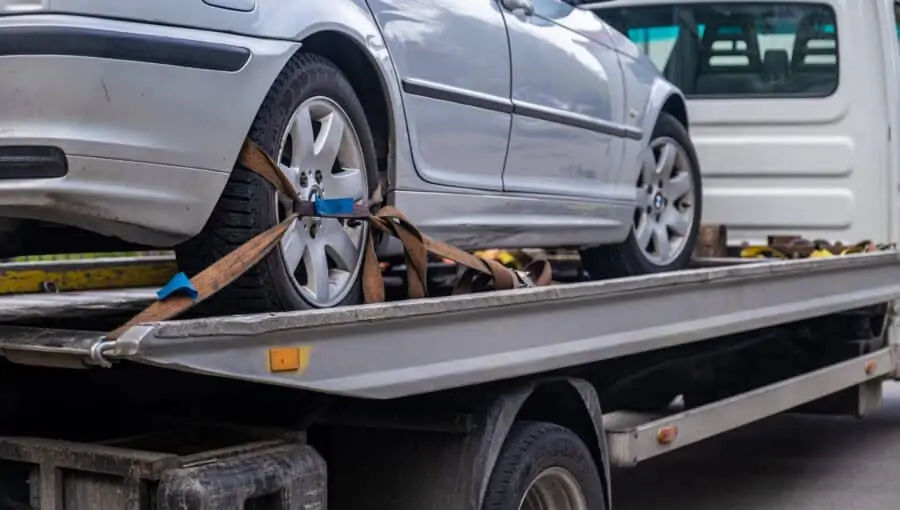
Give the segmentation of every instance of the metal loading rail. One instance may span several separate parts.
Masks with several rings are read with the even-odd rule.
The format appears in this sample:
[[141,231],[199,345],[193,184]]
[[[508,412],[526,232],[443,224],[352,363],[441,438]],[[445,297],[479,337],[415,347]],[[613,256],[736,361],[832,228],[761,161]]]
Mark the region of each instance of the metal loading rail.
[[104,333],[10,326],[0,327],[0,353],[12,361],[26,364],[87,367],[121,359],[178,370],[335,394],[378,399],[395,398],[549,371],[888,302],[900,296],[900,257],[895,251],[830,258],[763,262],[605,281],[290,313],[221,317],[134,325],[113,342],[103,342]]

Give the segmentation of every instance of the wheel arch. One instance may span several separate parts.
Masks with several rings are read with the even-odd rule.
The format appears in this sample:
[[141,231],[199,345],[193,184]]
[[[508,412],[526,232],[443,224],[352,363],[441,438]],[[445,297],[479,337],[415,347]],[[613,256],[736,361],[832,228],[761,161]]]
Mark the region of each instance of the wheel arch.
[[[334,487],[335,505],[351,509],[388,501],[394,510],[418,510],[422,508],[457,508],[461,510],[482,510],[492,472],[499,460],[504,443],[517,420],[531,419],[554,423],[572,430],[582,438],[593,455],[604,486],[603,492],[608,509],[611,499],[608,454],[598,395],[591,384],[581,379],[562,377],[547,377],[528,381],[491,384],[393,401],[346,404],[347,415],[335,408],[337,422],[323,421],[310,435],[312,446],[321,449],[329,465],[329,484]],[[363,476],[368,483],[358,483]]]
[[671,94],[664,103],[661,111],[669,114],[675,117],[689,132],[689,121],[686,103],[685,99],[679,94]]
[[682,92],[673,84],[661,78],[656,78],[652,84],[645,107],[641,128],[644,134],[643,139],[645,143],[649,143],[654,129],[661,113],[665,112],[672,115],[684,125],[685,129],[689,129],[689,121],[686,100]]
[[500,399],[499,403],[500,407],[496,424],[492,431],[484,478],[479,488],[478,502],[483,502],[488,480],[500,454],[500,450],[514,423],[520,420],[542,421],[556,424],[571,430],[583,440],[590,450],[604,485],[603,490],[605,497],[606,508],[611,508],[611,482],[608,451],[599,398],[593,386],[585,380],[574,378],[554,378],[537,381],[521,388],[516,392]]
[[387,81],[375,57],[358,38],[334,28],[329,28],[310,34],[304,38],[298,52],[313,53],[332,61],[348,79],[364,109],[375,143],[380,172],[386,172],[388,168],[388,156],[392,150],[394,127],[392,103]]
[[[379,199],[387,192],[388,183],[395,181],[393,173],[396,147],[396,133],[398,129],[405,130],[405,126],[395,126],[398,118],[402,121],[402,105],[400,91],[392,61],[385,46],[379,29],[374,21],[358,8],[346,10],[336,9],[325,18],[313,23],[305,22],[302,30],[290,38],[300,43],[291,58],[287,59],[279,72],[272,76],[265,93],[259,99],[256,109],[260,109],[288,63],[301,54],[316,54],[329,60],[346,76],[362,105],[373,135],[381,180]],[[248,133],[254,119],[249,119],[247,125]],[[236,161],[238,149],[234,149]]]

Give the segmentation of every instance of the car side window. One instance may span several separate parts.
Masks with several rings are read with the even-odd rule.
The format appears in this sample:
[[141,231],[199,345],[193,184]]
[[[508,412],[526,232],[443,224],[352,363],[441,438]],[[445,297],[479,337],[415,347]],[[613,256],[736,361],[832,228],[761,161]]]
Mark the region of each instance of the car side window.
[[749,97],[828,97],[836,91],[839,80],[838,37],[833,9],[825,4],[782,2],[737,4],[724,2],[618,8],[610,15],[611,23],[639,46],[667,78],[680,87],[689,98]]
[[568,0],[532,0],[535,11],[535,13],[542,17],[552,20],[561,19],[571,14],[573,10],[573,7]]

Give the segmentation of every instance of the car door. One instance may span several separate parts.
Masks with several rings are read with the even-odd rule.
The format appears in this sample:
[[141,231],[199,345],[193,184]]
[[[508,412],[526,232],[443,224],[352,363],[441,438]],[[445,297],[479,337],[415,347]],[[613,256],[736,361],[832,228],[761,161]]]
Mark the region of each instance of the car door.
[[624,88],[619,60],[605,23],[589,11],[581,10],[564,0],[500,0],[508,28],[513,72],[512,97],[514,108],[509,151],[503,177],[505,191],[541,193],[597,198],[614,198],[616,190],[615,182],[622,157],[625,136],[640,138],[640,132],[624,125]]
[[427,181],[445,185],[492,190],[502,190],[502,172],[508,146],[512,107],[509,94],[511,83],[508,40],[504,20],[496,0],[367,0],[381,29],[402,83],[405,110],[413,159],[418,173]]

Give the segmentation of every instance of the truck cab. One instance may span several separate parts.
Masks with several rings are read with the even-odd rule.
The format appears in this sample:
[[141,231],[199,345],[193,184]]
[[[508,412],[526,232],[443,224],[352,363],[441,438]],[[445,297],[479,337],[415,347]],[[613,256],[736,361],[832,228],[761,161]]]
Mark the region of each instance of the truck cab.
[[900,5],[892,0],[861,2],[851,0],[771,1],[683,0],[679,2],[652,0],[615,0],[587,6],[638,44],[666,77],[682,89],[688,100],[688,112],[704,178],[704,222],[727,224],[732,240],[759,243],[771,235],[800,235],[807,238],[854,243],[864,239],[880,242],[898,241],[897,174],[900,168],[897,157],[898,91],[898,24]]

